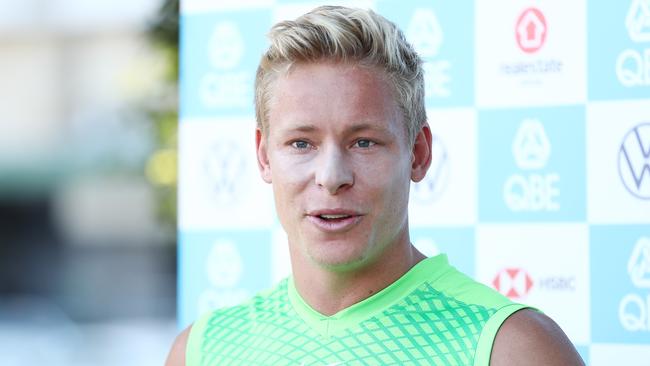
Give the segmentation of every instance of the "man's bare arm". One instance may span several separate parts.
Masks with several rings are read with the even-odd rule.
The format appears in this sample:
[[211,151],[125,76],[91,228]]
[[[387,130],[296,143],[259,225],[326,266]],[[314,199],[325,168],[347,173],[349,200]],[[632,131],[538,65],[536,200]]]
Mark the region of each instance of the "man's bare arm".
[[497,333],[493,347],[490,362],[491,366],[521,365],[540,366],[568,366],[579,365],[584,366],[584,363],[572,344],[560,327],[549,317],[541,313],[528,309],[524,309],[513,314],[506,320]]
[[165,366],[185,366],[185,361],[186,347],[189,334],[191,329],[191,324],[177,336],[172,346],[169,354],[165,363]]

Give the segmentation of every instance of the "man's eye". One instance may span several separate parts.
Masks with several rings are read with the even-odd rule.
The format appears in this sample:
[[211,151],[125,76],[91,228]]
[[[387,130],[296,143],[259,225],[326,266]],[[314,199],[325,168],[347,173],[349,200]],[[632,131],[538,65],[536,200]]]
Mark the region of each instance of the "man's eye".
[[376,144],[372,141],[367,139],[361,139],[356,141],[355,145],[361,148],[368,148]]
[[291,147],[292,146],[297,149],[306,149],[310,147],[311,146],[308,142],[299,140],[291,143]]

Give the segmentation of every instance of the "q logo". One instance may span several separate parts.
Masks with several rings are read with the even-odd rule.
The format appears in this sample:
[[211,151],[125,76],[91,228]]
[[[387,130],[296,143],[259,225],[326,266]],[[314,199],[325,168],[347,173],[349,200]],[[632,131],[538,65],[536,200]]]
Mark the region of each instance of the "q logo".
[[207,257],[205,268],[207,275],[211,285],[217,288],[231,288],[236,286],[241,278],[243,271],[243,263],[242,258],[234,243],[230,241],[216,241],[213,245]]
[[244,53],[244,41],[237,25],[231,21],[225,21],[217,24],[214,29],[208,45],[209,58],[212,66],[217,69],[222,70],[232,69],[239,64]]
[[430,9],[420,8],[415,10],[407,30],[407,35],[409,40],[417,51],[422,57],[433,57],[437,56],[443,41],[443,35],[441,27],[435,13]]

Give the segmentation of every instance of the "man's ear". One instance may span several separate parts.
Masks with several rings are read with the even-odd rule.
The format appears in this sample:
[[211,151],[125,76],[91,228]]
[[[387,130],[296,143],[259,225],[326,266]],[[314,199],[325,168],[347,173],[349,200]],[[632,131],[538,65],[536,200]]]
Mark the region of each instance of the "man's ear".
[[429,125],[426,121],[416,136],[416,138],[412,150],[412,156],[411,179],[415,182],[419,182],[424,178],[432,160],[432,137]]
[[258,127],[256,130],[255,143],[256,141],[256,151],[258,166],[262,179],[267,183],[272,183],[271,174],[271,168],[270,163],[268,158],[267,147],[267,139]]

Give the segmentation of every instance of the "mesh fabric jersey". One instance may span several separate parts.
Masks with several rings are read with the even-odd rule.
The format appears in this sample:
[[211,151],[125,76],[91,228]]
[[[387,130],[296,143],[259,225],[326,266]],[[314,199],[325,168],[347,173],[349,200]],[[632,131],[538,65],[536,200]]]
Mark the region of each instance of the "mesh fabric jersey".
[[291,278],[283,280],[274,288],[259,294],[244,304],[215,311],[200,318],[191,329],[186,351],[187,366],[240,365],[351,366],[356,365],[488,365],[492,345],[497,331],[508,316],[526,306],[513,303],[504,296],[464,275],[448,264],[445,254],[423,260],[390,286],[368,298],[331,316],[322,315],[305,303],[296,290]]

